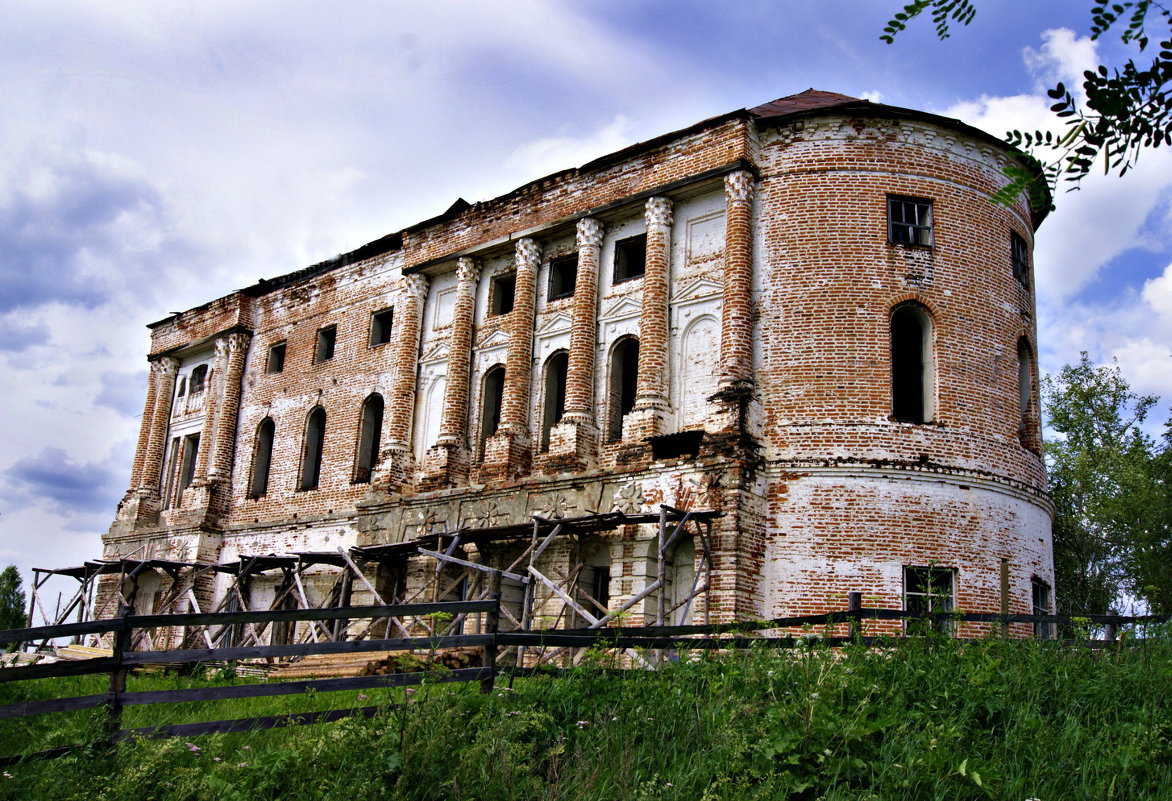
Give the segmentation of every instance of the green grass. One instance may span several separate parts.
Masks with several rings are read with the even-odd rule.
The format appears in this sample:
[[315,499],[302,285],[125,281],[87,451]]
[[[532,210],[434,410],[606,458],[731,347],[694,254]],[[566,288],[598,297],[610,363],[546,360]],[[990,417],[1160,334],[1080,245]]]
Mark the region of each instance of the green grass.
[[[1172,643],[1159,639],[1122,652],[1047,649],[1028,641],[963,643],[931,639],[897,644],[887,650],[776,652],[761,650],[723,656],[689,655],[655,673],[632,671],[618,676],[588,667],[562,676],[521,680],[483,696],[474,684],[424,686],[408,696],[401,690],[342,693],[128,709],[127,727],[381,703],[386,709],[377,718],[196,739],[128,742],[111,751],[93,747],[53,761],[20,763],[0,779],[0,798],[71,799],[745,799],[1172,799]],[[79,727],[76,715],[47,715],[31,738],[27,721],[3,721],[0,749],[8,753],[79,738],[101,714]],[[87,692],[79,679],[23,689],[62,695]],[[130,689],[160,689],[193,679],[134,678]]]

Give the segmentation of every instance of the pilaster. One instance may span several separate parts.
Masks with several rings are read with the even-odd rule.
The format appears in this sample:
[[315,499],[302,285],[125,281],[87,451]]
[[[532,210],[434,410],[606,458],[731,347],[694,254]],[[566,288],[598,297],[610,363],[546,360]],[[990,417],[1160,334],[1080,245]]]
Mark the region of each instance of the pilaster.
[[673,220],[671,201],[664,197],[653,197],[648,200],[645,208],[646,236],[646,265],[642,283],[642,302],[635,406],[624,422],[624,439],[642,439],[663,433],[665,416],[669,409],[667,386],[669,365],[668,342],[668,290],[670,266],[671,228]]
[[479,262],[469,256],[458,259],[456,298],[449,343],[449,352],[446,375],[447,379],[438,440],[428,451],[422,489],[435,489],[454,486],[467,478],[469,463],[467,446],[469,401],[471,392],[470,379],[475,297],[480,274]]
[[405,291],[401,297],[397,317],[402,322],[395,355],[394,374],[390,396],[388,421],[384,434],[384,446],[372,483],[376,488],[402,491],[411,481],[414,463],[410,441],[411,427],[416,405],[416,390],[421,328],[422,311],[429,284],[427,277],[419,273],[405,276]]

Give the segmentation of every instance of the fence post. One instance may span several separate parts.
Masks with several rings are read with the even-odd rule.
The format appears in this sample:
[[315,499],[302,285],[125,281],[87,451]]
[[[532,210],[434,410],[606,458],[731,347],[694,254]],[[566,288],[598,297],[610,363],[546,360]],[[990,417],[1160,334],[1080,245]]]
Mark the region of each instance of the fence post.
[[490,597],[495,605],[486,613],[485,622],[485,633],[492,636],[492,641],[484,646],[483,652],[482,665],[485,676],[481,681],[481,693],[492,693],[497,671],[496,659],[497,655],[496,637],[499,627],[502,577],[500,571],[493,571],[490,575]]
[[121,603],[118,613],[119,626],[114,630],[113,649],[114,665],[110,674],[108,689],[106,732],[111,741],[121,728],[122,703],[121,696],[126,690],[126,678],[129,670],[123,664],[124,653],[130,650],[131,640],[131,629],[126,623],[131,611],[131,606]]
[[[857,613],[862,609],[862,595],[861,591],[848,591],[848,604],[847,608],[848,612]],[[850,625],[850,637],[855,640],[861,636],[861,619],[857,616],[851,618]]]
[[1117,621],[1113,621],[1106,624],[1105,629],[1105,638],[1107,642],[1112,643],[1116,642],[1117,637],[1118,625]]

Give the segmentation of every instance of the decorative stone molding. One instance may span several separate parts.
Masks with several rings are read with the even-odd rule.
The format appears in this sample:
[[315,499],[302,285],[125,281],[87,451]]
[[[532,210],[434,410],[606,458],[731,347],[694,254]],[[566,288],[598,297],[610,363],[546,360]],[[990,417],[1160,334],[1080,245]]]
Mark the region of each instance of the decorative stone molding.
[[604,228],[602,223],[595,219],[591,218],[585,218],[578,221],[576,232],[576,242],[579,250],[590,248],[597,248],[601,246]]
[[472,257],[460,257],[457,262],[457,279],[458,283],[463,284],[469,283],[474,284],[478,282],[480,276],[481,270],[478,260]]
[[404,277],[406,288],[410,296],[419,301],[421,301],[425,298],[429,285],[428,277],[420,273],[415,273]]

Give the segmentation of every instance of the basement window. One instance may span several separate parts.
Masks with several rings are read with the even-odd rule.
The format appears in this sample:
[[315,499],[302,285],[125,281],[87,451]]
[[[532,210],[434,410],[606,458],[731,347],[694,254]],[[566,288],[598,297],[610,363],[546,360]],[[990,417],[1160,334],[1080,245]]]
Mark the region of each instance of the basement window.
[[613,283],[617,284],[629,280],[643,276],[646,268],[646,235],[643,234],[618,241],[615,245],[614,270]]
[[928,199],[890,195],[887,197],[888,217],[888,230],[889,242],[894,244],[931,247],[933,243],[932,226],[932,201]]
[[266,373],[274,374],[283,372],[286,352],[286,342],[282,341],[271,345],[269,349],[266,365]]
[[555,300],[572,296],[575,291],[578,266],[578,254],[574,254],[554,259],[550,262],[549,273],[549,285],[548,300]]
[[510,314],[514,306],[516,281],[515,274],[494,276],[491,282],[489,307],[491,316]]
[[[925,567],[904,567],[904,609],[913,615],[921,617],[939,613],[952,612],[955,608],[955,568]],[[950,621],[921,620],[907,619],[906,624],[909,633],[923,633],[932,630],[942,633],[952,633],[953,625]]]
[[335,351],[335,347],[337,332],[336,326],[331,326],[317,330],[314,362],[319,363],[327,361],[333,358]]
[[389,343],[391,340],[393,321],[393,309],[386,309],[372,314],[369,345],[372,347]]
[[1029,249],[1026,240],[1015,232],[1011,232],[1011,259],[1014,275],[1024,287],[1029,288]]

